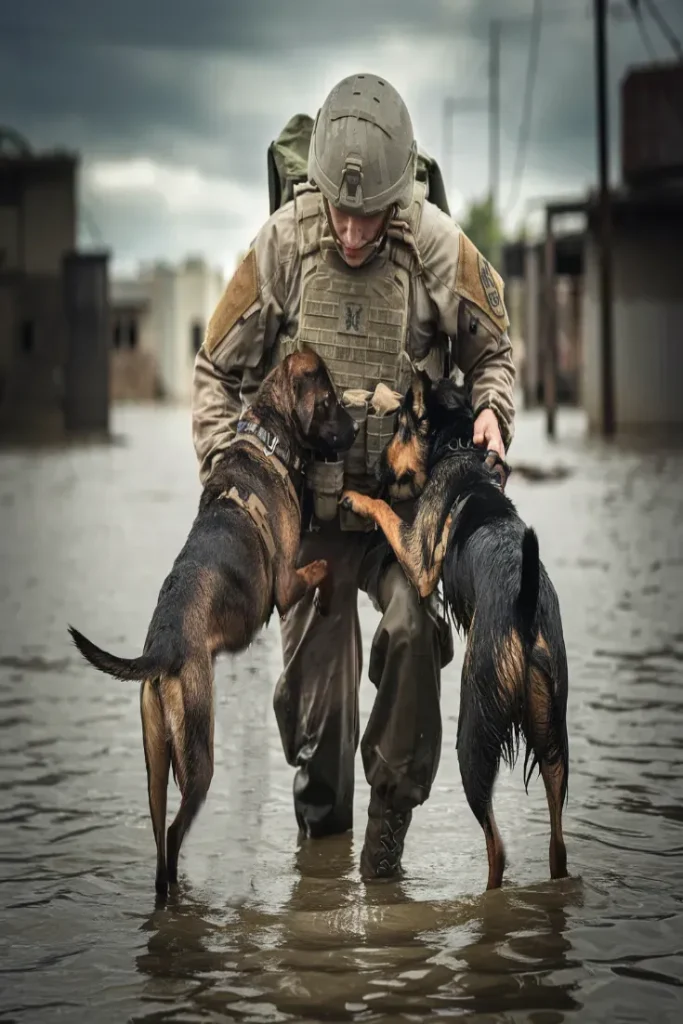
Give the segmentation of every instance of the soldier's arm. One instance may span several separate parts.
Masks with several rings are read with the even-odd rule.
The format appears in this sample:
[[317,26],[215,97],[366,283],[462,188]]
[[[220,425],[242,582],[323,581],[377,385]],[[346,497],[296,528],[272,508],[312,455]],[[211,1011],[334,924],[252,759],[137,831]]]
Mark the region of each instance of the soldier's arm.
[[286,271],[293,254],[293,246],[289,244],[288,218],[293,221],[292,211],[283,208],[271,218],[260,232],[228,284],[209,323],[204,341],[195,361],[193,382],[192,419],[193,442],[199,463],[200,481],[205,484],[214,464],[234,436],[243,403],[247,404],[270,367],[269,361],[283,316]]
[[514,393],[515,369],[512,357],[512,348],[508,333],[509,321],[504,301],[502,280],[463,232],[449,217],[427,204],[421,232],[420,249],[424,267],[425,282],[431,298],[437,308],[441,329],[455,340],[455,361],[465,375],[465,380],[471,392],[475,415],[479,415],[484,409],[491,409],[496,416],[505,448],[509,448],[514,432]]

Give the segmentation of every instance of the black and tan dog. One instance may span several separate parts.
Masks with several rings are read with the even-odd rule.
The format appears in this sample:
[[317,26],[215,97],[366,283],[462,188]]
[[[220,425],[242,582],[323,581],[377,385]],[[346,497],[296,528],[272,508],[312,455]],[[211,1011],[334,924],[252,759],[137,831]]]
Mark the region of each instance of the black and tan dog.
[[525,786],[535,766],[539,764],[546,790],[551,825],[550,872],[553,878],[566,876],[566,853],[562,830],[562,809],[567,794],[568,746],[566,723],[568,672],[558,598],[540,559],[536,534],[524,524],[485,459],[486,452],[473,446],[473,412],[464,389],[447,379],[435,386],[424,372],[416,375],[398,414],[397,429],[378,464],[383,493],[401,497],[420,494],[412,524],[405,524],[384,501],[345,491],[341,501],[347,508],[374,520],[384,533],[412,583],[425,598],[442,578],[445,599],[458,628],[468,636],[462,674],[457,746],[462,780],[469,805],[484,831],[489,864],[488,889],[500,886],[505,866],[505,850],[493,816],[492,794],[501,759],[513,766],[521,732],[526,742]]
[[[69,632],[82,655],[98,669],[122,680],[141,680],[141,711],[150,809],[157,849],[156,890],[163,895],[177,879],[177,860],[182,840],[206,797],[213,772],[213,664],[218,653],[243,651],[276,607],[281,616],[310,589],[318,586],[322,610],[331,585],[324,560],[295,568],[300,536],[300,509],[296,488],[305,460],[315,452],[328,456],[351,447],[355,433],[354,420],[338,401],[324,362],[309,349],[289,356],[267,376],[239,427],[236,440],[228,447],[204,489],[190,535],[162,586],[141,657],[126,660],[102,651],[72,627]],[[181,793],[181,806],[165,837],[167,787],[170,764]]]

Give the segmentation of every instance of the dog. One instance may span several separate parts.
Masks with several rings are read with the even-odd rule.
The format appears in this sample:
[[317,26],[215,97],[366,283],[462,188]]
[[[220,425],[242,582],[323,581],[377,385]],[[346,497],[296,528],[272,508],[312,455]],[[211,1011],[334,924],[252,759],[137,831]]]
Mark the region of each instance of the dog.
[[[316,453],[327,458],[350,447],[357,431],[353,419],[339,402],[325,363],[308,348],[289,356],[267,375],[237,428],[238,433],[214,468],[200,498],[199,509],[186,542],[162,586],[141,657],[126,659],[104,652],[74,628],[68,628],[77,649],[96,668],[121,680],[142,680],[140,703],[150,811],[157,851],[155,888],[162,897],[177,880],[178,857],[182,841],[206,798],[213,772],[213,665],[220,652],[238,653],[247,647],[276,607],[281,617],[313,587],[320,611],[325,614],[331,584],[324,559],[296,568],[302,517],[297,493],[306,461]],[[169,766],[181,792],[181,808],[164,836]]]
[[568,749],[566,718],[568,671],[558,597],[541,562],[536,533],[525,525],[501,486],[499,459],[489,467],[486,450],[473,447],[473,411],[465,388],[448,379],[433,383],[424,371],[416,374],[397,415],[397,429],[378,462],[381,495],[403,498],[419,494],[412,523],[404,523],[383,500],[345,490],[340,500],[344,507],[373,520],[381,528],[405,572],[422,597],[430,595],[441,579],[447,608],[467,642],[462,673],[457,748],[461,775],[468,804],[484,832],[488,859],[488,889],[500,887],[505,867],[505,849],[493,815],[492,792],[502,758],[511,767],[515,764],[521,732],[526,744],[524,781],[526,789],[537,764],[545,784],[551,829],[549,856],[551,878],[566,877],[566,851],[562,829],[562,809],[567,797]]

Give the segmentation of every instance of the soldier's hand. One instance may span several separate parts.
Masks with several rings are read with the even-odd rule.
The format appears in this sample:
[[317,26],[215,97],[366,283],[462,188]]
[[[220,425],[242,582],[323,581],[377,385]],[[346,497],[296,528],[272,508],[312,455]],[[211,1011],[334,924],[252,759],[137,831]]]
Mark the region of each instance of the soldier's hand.
[[497,418],[492,409],[484,409],[477,417],[474,424],[474,435],[473,440],[475,445],[486,445],[487,450],[495,450],[503,461],[505,457],[505,450]]

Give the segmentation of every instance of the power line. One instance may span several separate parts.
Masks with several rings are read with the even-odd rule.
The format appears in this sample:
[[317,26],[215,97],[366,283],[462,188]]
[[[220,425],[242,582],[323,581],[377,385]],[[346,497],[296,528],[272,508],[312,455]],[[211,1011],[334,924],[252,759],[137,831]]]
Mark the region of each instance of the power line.
[[640,0],[627,0],[631,13],[636,24],[642,41],[650,59],[656,61],[657,57],[653,44],[646,29],[640,5]]
[[676,54],[679,60],[683,61],[683,46],[673,30],[670,26],[653,0],[643,0],[650,12],[653,19],[657,24],[662,34],[666,39]]
[[543,13],[541,0],[534,0],[530,33],[522,118],[520,124],[516,154],[509,197],[506,212],[510,213],[518,201],[525,168],[530,131],[534,91],[538,62]]

